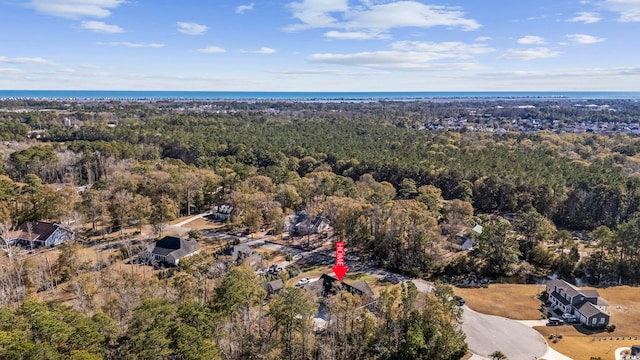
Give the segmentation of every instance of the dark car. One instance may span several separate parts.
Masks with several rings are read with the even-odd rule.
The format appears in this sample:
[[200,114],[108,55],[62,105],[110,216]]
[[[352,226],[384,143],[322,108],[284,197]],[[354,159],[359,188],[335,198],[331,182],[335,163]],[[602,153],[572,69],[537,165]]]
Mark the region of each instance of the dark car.
[[547,326],[558,326],[563,324],[563,320],[558,318],[552,317],[547,320],[549,320],[547,324]]
[[455,296],[455,300],[458,302],[458,306],[461,306],[465,305],[466,302],[465,301],[462,297],[458,296]]

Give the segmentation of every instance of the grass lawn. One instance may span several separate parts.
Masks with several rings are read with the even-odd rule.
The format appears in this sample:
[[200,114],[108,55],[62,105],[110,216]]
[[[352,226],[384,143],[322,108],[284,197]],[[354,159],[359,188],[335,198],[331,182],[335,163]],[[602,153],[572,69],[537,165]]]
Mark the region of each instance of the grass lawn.
[[[555,334],[556,327],[547,327],[543,326],[534,328],[544,336],[550,346],[559,352],[574,359],[588,359],[591,357],[600,357],[603,359],[613,359],[615,350],[620,347],[629,347],[632,345],[637,345],[640,341],[635,336],[630,339],[627,337],[616,336],[616,332],[612,333],[603,333],[591,336],[585,335],[579,332],[573,326],[558,326],[558,335],[562,334],[563,338],[556,343],[549,340],[549,335]],[[607,340],[602,340],[605,336]]]
[[544,290],[544,286],[513,284],[492,284],[487,288],[454,288],[456,295],[463,297],[470,308],[478,312],[486,314],[501,316],[516,320],[536,320],[542,318],[539,309],[541,303],[536,296],[539,292]]

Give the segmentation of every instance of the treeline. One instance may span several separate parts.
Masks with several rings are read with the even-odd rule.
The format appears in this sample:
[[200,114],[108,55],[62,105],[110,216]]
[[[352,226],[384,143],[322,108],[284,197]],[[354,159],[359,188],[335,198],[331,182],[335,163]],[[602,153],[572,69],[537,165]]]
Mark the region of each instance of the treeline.
[[247,167],[257,168],[259,172],[272,178],[275,183],[285,182],[289,170],[302,176],[325,164],[335,173],[355,180],[369,172],[379,181],[387,181],[397,187],[406,178],[412,178],[418,185],[435,185],[441,189],[446,200],[456,198],[472,201],[477,212],[514,212],[523,207],[531,205],[540,213],[554,220],[558,225],[578,229],[592,229],[600,225],[614,226],[633,217],[639,207],[638,179],[625,176],[624,165],[600,160],[574,161],[562,157],[549,146],[523,146],[523,139],[540,140],[540,135],[521,136],[418,132],[397,127],[385,121],[344,119],[339,113],[313,118],[275,119],[241,112],[235,115],[212,115],[174,116],[124,122],[113,128],[97,124],[89,124],[73,131],[69,138],[56,138],[68,142],[68,147],[89,157],[97,153],[106,154],[98,148],[108,146],[120,152],[110,151],[117,158],[153,159],[158,157],[179,159],[202,168],[232,168],[238,173],[247,173]]

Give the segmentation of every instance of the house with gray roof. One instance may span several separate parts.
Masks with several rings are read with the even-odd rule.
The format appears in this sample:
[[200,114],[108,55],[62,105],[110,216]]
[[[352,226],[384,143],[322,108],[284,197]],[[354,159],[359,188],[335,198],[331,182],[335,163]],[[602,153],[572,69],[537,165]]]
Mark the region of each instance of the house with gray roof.
[[194,240],[186,239],[182,237],[172,236],[166,236],[155,243],[142,254],[146,259],[168,264],[177,266],[181,259],[192,256],[200,252],[201,246]]
[[57,246],[74,238],[75,236],[74,232],[56,223],[40,222],[27,222],[20,225],[16,231],[9,232],[6,241],[11,245],[20,245],[28,248],[47,247]]
[[575,315],[579,322],[588,327],[595,328],[605,327],[609,324],[610,316],[607,311],[609,303],[603,298],[601,298],[596,290],[583,290],[563,280],[556,279],[549,281],[546,285],[546,291],[548,295],[549,302],[554,310],[558,310],[563,313],[567,313]]

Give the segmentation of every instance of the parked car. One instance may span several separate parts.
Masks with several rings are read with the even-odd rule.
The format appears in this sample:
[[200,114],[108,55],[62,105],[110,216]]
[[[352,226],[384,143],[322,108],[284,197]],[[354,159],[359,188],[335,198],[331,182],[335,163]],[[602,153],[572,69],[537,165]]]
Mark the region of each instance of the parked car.
[[562,315],[562,319],[563,319],[567,322],[573,322],[577,321],[577,317],[573,314],[569,313],[565,313]]
[[467,302],[461,297],[456,295],[455,298],[456,301],[458,302],[458,306],[462,306]]
[[311,281],[307,278],[303,278],[299,280],[296,284],[297,287],[300,287],[305,285],[309,283]]
[[549,320],[547,324],[547,326],[558,326],[563,324],[563,322],[561,319],[553,317],[552,317],[547,320]]

